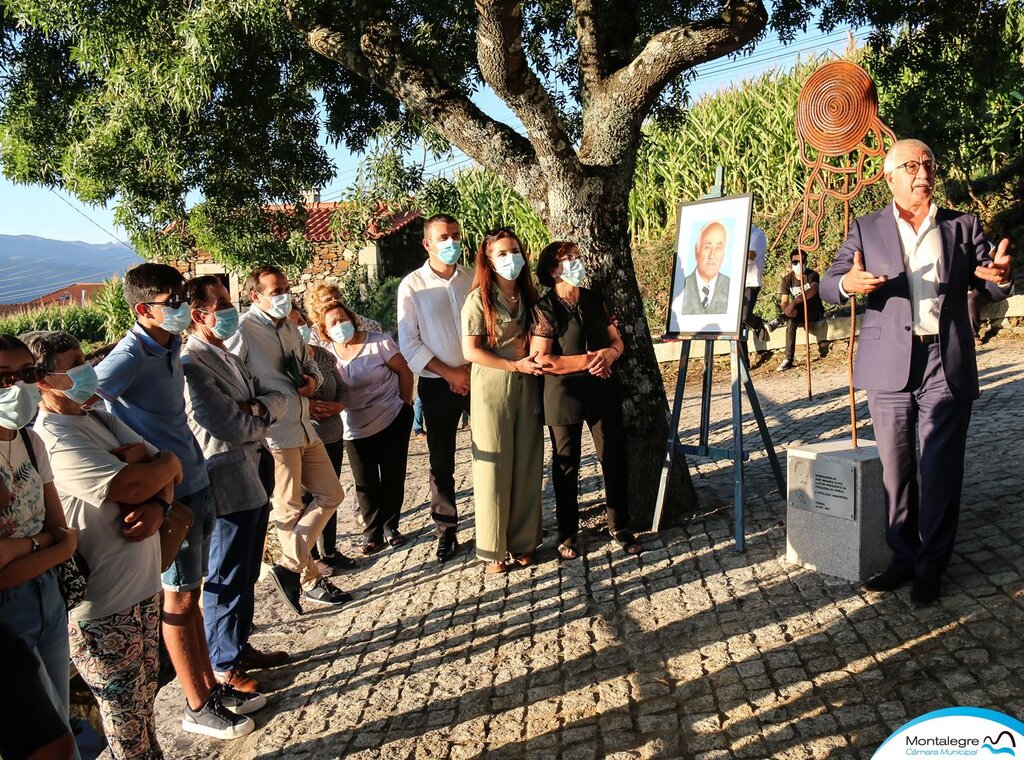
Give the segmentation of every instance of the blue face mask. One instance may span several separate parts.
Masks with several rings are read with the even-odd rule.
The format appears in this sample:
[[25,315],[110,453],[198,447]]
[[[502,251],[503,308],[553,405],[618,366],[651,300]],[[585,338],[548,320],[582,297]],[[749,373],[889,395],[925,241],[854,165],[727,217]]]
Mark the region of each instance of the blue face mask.
[[162,311],[163,321],[159,326],[168,333],[179,334],[186,329],[191,322],[190,309],[190,305],[186,302],[173,309],[166,306],[156,306]]
[[333,326],[328,333],[335,342],[344,344],[350,341],[356,332],[355,327],[351,321],[344,321]]
[[494,267],[497,274],[507,280],[512,281],[516,280],[525,265],[525,260],[523,256],[520,252],[515,252],[509,255],[499,257]]
[[568,284],[574,287],[579,287],[586,275],[585,268],[582,261],[578,259],[570,259],[562,262],[562,270],[561,279]]
[[98,378],[95,368],[87,362],[62,373],[58,372],[50,373],[55,375],[60,374],[65,375],[71,379],[73,383],[72,388],[60,391],[68,398],[79,404],[84,404],[95,394],[98,387]]
[[219,310],[212,312],[216,318],[216,322],[210,330],[218,339],[225,340],[231,337],[237,332],[239,324],[239,315],[237,310],[233,307]]
[[0,426],[10,430],[17,430],[28,424],[36,413],[41,395],[38,387],[34,384],[28,384],[18,381],[11,387],[0,390]]
[[298,327],[299,332],[302,339],[305,344],[309,345],[311,341],[312,337],[312,333],[311,328],[306,325],[303,325]]
[[461,242],[452,239],[448,239],[439,243],[437,256],[444,264],[449,265],[455,264],[461,257]]

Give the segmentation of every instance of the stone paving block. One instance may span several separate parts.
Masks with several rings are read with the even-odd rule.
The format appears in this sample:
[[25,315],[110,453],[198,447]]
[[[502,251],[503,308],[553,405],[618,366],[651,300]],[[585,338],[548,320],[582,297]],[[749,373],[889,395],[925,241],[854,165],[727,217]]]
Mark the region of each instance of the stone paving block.
[[[891,730],[930,709],[974,702],[1024,718],[1024,522],[1019,518],[1020,468],[993,474],[990,459],[1016,457],[1024,421],[1024,340],[999,338],[979,355],[983,387],[970,426],[960,529],[941,604],[920,611],[909,603],[905,589],[892,594],[865,594],[854,584],[786,564],[785,506],[763,453],[754,450],[747,466],[747,553],[732,551],[731,466],[692,457],[691,474],[703,501],[694,517],[656,535],[640,535],[649,552],[631,559],[604,536],[598,464],[587,447],[580,480],[595,492],[583,495],[582,560],[566,564],[555,560],[550,478],[545,479],[544,545],[534,568],[486,577],[470,552],[473,534],[468,430],[460,433],[456,487],[461,493],[460,553],[440,568],[434,560],[425,446],[412,444],[402,528],[412,539],[406,547],[383,552],[333,579],[356,598],[339,611],[293,616],[265,584],[259,584],[254,646],[295,651],[294,662],[256,675],[272,692],[253,735],[224,744],[180,732],[181,689],[175,681],[161,690],[157,704],[159,736],[167,758],[190,760],[359,757],[460,758],[502,757],[709,758],[867,758]],[[815,364],[815,400],[808,401],[790,375],[754,374],[776,445],[848,437],[845,367]],[[354,523],[354,491],[347,468],[342,472],[350,496],[339,511],[339,549],[354,555],[362,537]],[[724,420],[729,412],[728,394],[715,392],[711,416]],[[863,394],[857,394],[862,437],[872,436]],[[699,408],[685,401],[683,428],[692,430]],[[713,428],[711,445],[726,445],[731,434],[727,426]],[[744,435],[757,442],[753,421],[746,418]]]

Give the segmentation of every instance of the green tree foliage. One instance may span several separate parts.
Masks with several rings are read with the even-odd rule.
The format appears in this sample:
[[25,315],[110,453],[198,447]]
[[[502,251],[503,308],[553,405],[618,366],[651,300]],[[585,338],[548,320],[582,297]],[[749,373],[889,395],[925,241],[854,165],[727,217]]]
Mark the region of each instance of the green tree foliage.
[[[187,4],[160,0],[99,4],[85,0],[3,0],[0,33],[0,157],[5,175],[17,181],[65,187],[87,202],[115,202],[118,216],[142,251],[173,258],[182,246],[200,242],[226,262],[276,260],[300,266],[306,252],[290,238],[267,230],[301,230],[301,214],[268,219],[262,207],[275,203],[298,203],[304,190],[325,185],[335,172],[318,138],[363,150],[381,134],[426,135],[441,150],[449,127],[438,104],[402,101],[366,70],[371,47],[397,51],[391,66],[418,74],[426,70],[461,99],[485,84],[476,42],[482,18],[473,4],[448,0],[404,0],[376,4],[314,0],[199,0]],[[947,97],[969,75],[968,103],[1006,73],[990,65],[993,40],[1003,40],[1001,24],[1021,26],[1019,17],[1006,14],[1006,3],[988,0],[979,6],[953,0],[909,6],[897,0],[865,2],[783,0],[773,3],[768,28],[786,40],[815,21],[826,31],[846,23],[873,25],[877,41],[895,40],[877,63],[880,75],[919,71],[918,81],[909,81],[903,100],[909,118],[923,110],[938,116],[929,122],[969,124],[977,110]],[[631,62],[660,32],[689,25],[702,32],[714,23],[722,8],[702,0],[652,0],[642,3],[549,0],[523,3],[481,3],[498,19],[509,13],[520,26],[524,60],[546,90],[570,141],[582,136],[587,65],[606,76]],[[674,113],[684,101],[686,69],[667,78],[642,107],[649,113]],[[315,53],[299,27],[333,30],[351,61],[346,67]],[[590,25],[600,58],[590,62],[582,29]],[[180,224],[175,235],[162,234],[168,225],[186,220],[189,202],[197,201],[189,225]],[[949,50],[941,76],[936,70],[936,50]],[[950,46],[951,35],[967,28],[970,38]],[[362,39],[363,59],[346,45]],[[737,48],[766,32],[755,29]],[[738,12],[742,4],[729,2],[725,13]],[[711,42],[704,58],[721,53]],[[440,197],[451,188],[431,188]]]

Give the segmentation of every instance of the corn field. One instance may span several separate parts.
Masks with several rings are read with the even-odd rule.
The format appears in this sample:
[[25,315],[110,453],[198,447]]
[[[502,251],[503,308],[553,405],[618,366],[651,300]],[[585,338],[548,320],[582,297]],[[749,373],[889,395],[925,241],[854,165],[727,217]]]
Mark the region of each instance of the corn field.
[[132,325],[133,319],[124,299],[120,280],[114,279],[106,283],[104,287],[96,296],[93,302],[85,305],[50,305],[0,318],[0,333],[17,335],[33,331],[63,331],[75,336],[82,344],[86,352],[98,346],[119,340]]
[[550,240],[550,234],[538,215],[532,210],[523,198],[494,174],[480,167],[475,167],[458,173],[452,178],[459,193],[459,220],[466,248],[476,251],[486,230],[502,226],[511,226],[535,257]]
[[689,108],[682,127],[648,124],[638,158],[634,184],[630,199],[629,222],[632,239],[640,244],[656,240],[674,227],[678,204],[699,199],[712,186],[717,165],[725,166],[725,195],[751,191],[755,197],[755,223],[787,215],[800,198],[805,171],[800,160],[793,118],[800,89],[807,77],[821,62],[805,62],[786,72],[774,71],[702,98]]

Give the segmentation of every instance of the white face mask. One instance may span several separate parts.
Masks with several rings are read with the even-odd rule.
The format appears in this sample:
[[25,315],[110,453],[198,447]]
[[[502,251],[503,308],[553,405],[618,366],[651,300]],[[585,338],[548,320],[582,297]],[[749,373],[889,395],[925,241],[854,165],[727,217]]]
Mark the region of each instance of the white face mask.
[[802,265],[800,264],[793,264],[791,265],[792,271],[796,274],[800,274],[802,271]]
[[291,311],[292,307],[291,295],[286,293],[273,296],[264,296],[270,303],[269,308],[265,310],[268,316],[277,319],[286,318]]
[[585,267],[582,261],[578,259],[570,259],[562,262],[562,272],[560,276],[563,281],[574,287],[579,287],[586,275]]
[[329,335],[335,342],[344,344],[349,342],[356,332],[355,327],[351,321],[346,321],[335,324],[329,331]]
[[28,424],[35,415],[40,399],[41,393],[36,385],[18,381],[8,388],[0,390],[0,426],[10,430],[17,430]]

